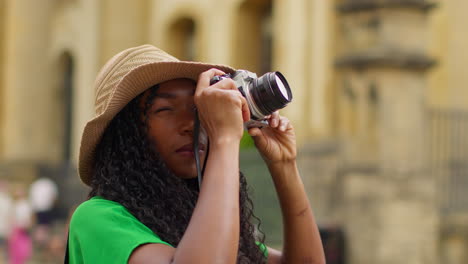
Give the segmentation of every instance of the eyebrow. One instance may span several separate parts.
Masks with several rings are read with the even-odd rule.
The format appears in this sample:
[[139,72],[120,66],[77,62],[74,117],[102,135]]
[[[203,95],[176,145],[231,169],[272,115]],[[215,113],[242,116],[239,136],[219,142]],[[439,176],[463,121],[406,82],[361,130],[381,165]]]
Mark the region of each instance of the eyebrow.
[[169,99],[177,97],[175,94],[171,93],[157,93],[154,95],[156,100],[156,98],[167,98]]
[[[154,97],[155,99],[158,98],[172,99],[178,97],[178,94],[177,93],[165,92],[160,92],[162,93],[157,93],[153,96],[156,96]],[[189,94],[192,96],[195,94],[195,91],[194,89],[192,93]]]

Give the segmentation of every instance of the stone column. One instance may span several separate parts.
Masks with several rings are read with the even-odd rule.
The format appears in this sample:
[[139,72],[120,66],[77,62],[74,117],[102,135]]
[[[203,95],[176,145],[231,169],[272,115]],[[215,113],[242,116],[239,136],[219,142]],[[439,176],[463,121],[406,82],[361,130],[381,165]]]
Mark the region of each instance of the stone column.
[[207,3],[200,11],[201,15],[199,17],[199,36],[198,38],[200,50],[200,60],[204,61],[232,65],[232,55],[230,54],[241,52],[241,50],[236,50],[235,41],[235,33],[233,30],[235,22],[236,14],[238,7],[236,3],[228,1],[219,8],[214,7],[212,3]]
[[[428,27],[427,12],[434,5],[426,1],[395,1],[391,0],[377,1],[355,1],[347,0],[338,6],[341,21],[342,47],[342,54],[337,61],[342,70],[342,80],[356,90],[367,91],[368,95],[360,98],[374,101],[376,114],[375,128],[358,128],[360,136],[350,137],[351,141],[369,137],[376,137],[375,159],[368,163],[370,170],[353,172],[345,175],[344,197],[347,208],[345,223],[349,235],[350,255],[350,263],[362,264],[371,263],[383,264],[406,263],[416,264],[439,263],[436,244],[438,239],[438,211],[435,198],[435,179],[427,174],[427,165],[425,157],[426,130],[425,109],[425,92],[427,88],[425,71],[434,63],[426,54],[427,32]],[[359,157],[361,150],[366,148],[367,141],[349,142],[356,147],[351,150],[350,156]],[[370,123],[358,121],[364,118],[362,114],[371,115],[369,108],[356,117],[358,127]],[[359,167],[360,158],[351,160],[351,167]],[[364,109],[362,101],[357,100],[354,107]]]
[[[77,14],[73,14],[80,18],[76,20],[75,25],[80,25],[79,34],[77,37],[73,38],[74,44],[73,50],[77,53],[74,54],[80,59],[76,63],[76,71],[74,87],[74,102],[75,106],[73,110],[74,113],[72,117],[73,122],[72,126],[73,128],[72,137],[73,141],[72,150],[72,159],[77,162],[82,130],[85,125],[94,115],[94,98],[95,100],[94,82],[98,71],[103,64],[100,64],[99,59],[100,57],[99,42],[102,31],[100,27],[101,1],[89,0],[82,0],[80,3],[80,8],[76,10]],[[113,50],[117,50],[115,47]]]
[[3,131],[3,150],[1,156],[7,160],[40,160],[47,159],[50,141],[48,133],[49,109],[42,99],[48,95],[44,93],[45,88],[50,86],[50,62],[48,58],[48,49],[50,33],[48,30],[51,14],[52,1],[48,0],[42,1],[16,0],[7,2],[6,22],[5,53],[5,65],[9,65],[5,69],[4,81],[2,85],[5,89],[2,95],[2,112],[4,122]]
[[102,66],[106,61],[119,52],[125,49],[139,45],[146,44],[148,39],[146,37],[147,31],[149,11],[149,2],[145,0],[130,1],[124,0],[103,0],[101,2],[102,16],[100,21],[101,25],[101,30],[100,49],[102,53],[100,62]]
[[309,73],[306,77],[307,89],[311,89],[306,107],[308,113],[307,118],[309,137],[326,138],[333,134],[332,127],[335,116],[333,112],[337,102],[331,98],[337,95],[333,94],[332,84],[334,70],[333,65],[333,54],[336,44],[333,42],[335,34],[335,19],[334,15],[335,11],[334,1],[328,1],[314,0],[308,2],[308,23],[311,27],[304,32],[309,32],[307,50],[305,54],[308,58],[309,66]]
[[306,67],[308,58],[306,55],[308,50],[305,31],[307,31],[307,0],[292,0],[288,1],[275,1],[273,8],[273,59],[273,69],[281,71],[287,79],[291,87],[293,94],[293,102],[281,112],[290,119],[294,125],[299,145],[303,142],[307,135],[305,132],[307,127],[304,116],[307,114],[304,112],[310,102],[308,100],[311,88],[307,80],[308,72]]
[[[6,27],[5,28],[6,20],[5,22],[6,12],[6,4],[7,4],[5,0],[0,0],[0,98],[2,98],[4,93],[5,87],[4,76],[5,78],[5,63],[6,65],[5,59],[6,51],[5,53],[6,31],[5,33]],[[4,131],[4,116],[3,109],[0,109],[0,139],[3,139]],[[0,140],[0,154],[3,150],[4,143]]]

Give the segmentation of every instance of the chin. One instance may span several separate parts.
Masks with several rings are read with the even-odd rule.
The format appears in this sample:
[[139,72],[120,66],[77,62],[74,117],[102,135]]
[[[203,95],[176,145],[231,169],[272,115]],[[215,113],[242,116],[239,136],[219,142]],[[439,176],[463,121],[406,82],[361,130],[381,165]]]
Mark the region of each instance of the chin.
[[196,169],[193,173],[193,171],[189,172],[177,172],[179,173],[175,172],[174,174],[178,177],[184,179],[190,179],[197,178],[197,174]]

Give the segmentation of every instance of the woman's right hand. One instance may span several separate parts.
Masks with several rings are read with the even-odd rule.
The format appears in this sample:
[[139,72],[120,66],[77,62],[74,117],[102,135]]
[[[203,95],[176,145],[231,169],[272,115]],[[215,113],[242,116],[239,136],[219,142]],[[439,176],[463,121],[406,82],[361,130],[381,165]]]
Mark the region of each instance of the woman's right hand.
[[223,143],[235,141],[240,141],[243,134],[243,122],[250,120],[250,112],[245,98],[241,95],[232,79],[226,78],[210,86],[210,81],[214,76],[226,74],[222,71],[217,69],[211,69],[200,74],[195,93],[194,99],[198,112],[201,124],[205,129],[211,143]]

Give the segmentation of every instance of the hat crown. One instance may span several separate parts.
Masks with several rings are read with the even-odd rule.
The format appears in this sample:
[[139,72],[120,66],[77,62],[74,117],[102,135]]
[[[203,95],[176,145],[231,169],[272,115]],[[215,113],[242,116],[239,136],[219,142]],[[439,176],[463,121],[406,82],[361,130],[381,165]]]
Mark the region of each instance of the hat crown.
[[100,115],[105,111],[116,88],[120,82],[126,75],[139,67],[147,64],[168,61],[179,61],[178,59],[155,47],[150,45],[144,45],[126,50],[116,55],[107,62],[99,73],[96,79],[95,85],[95,109],[96,115]]

